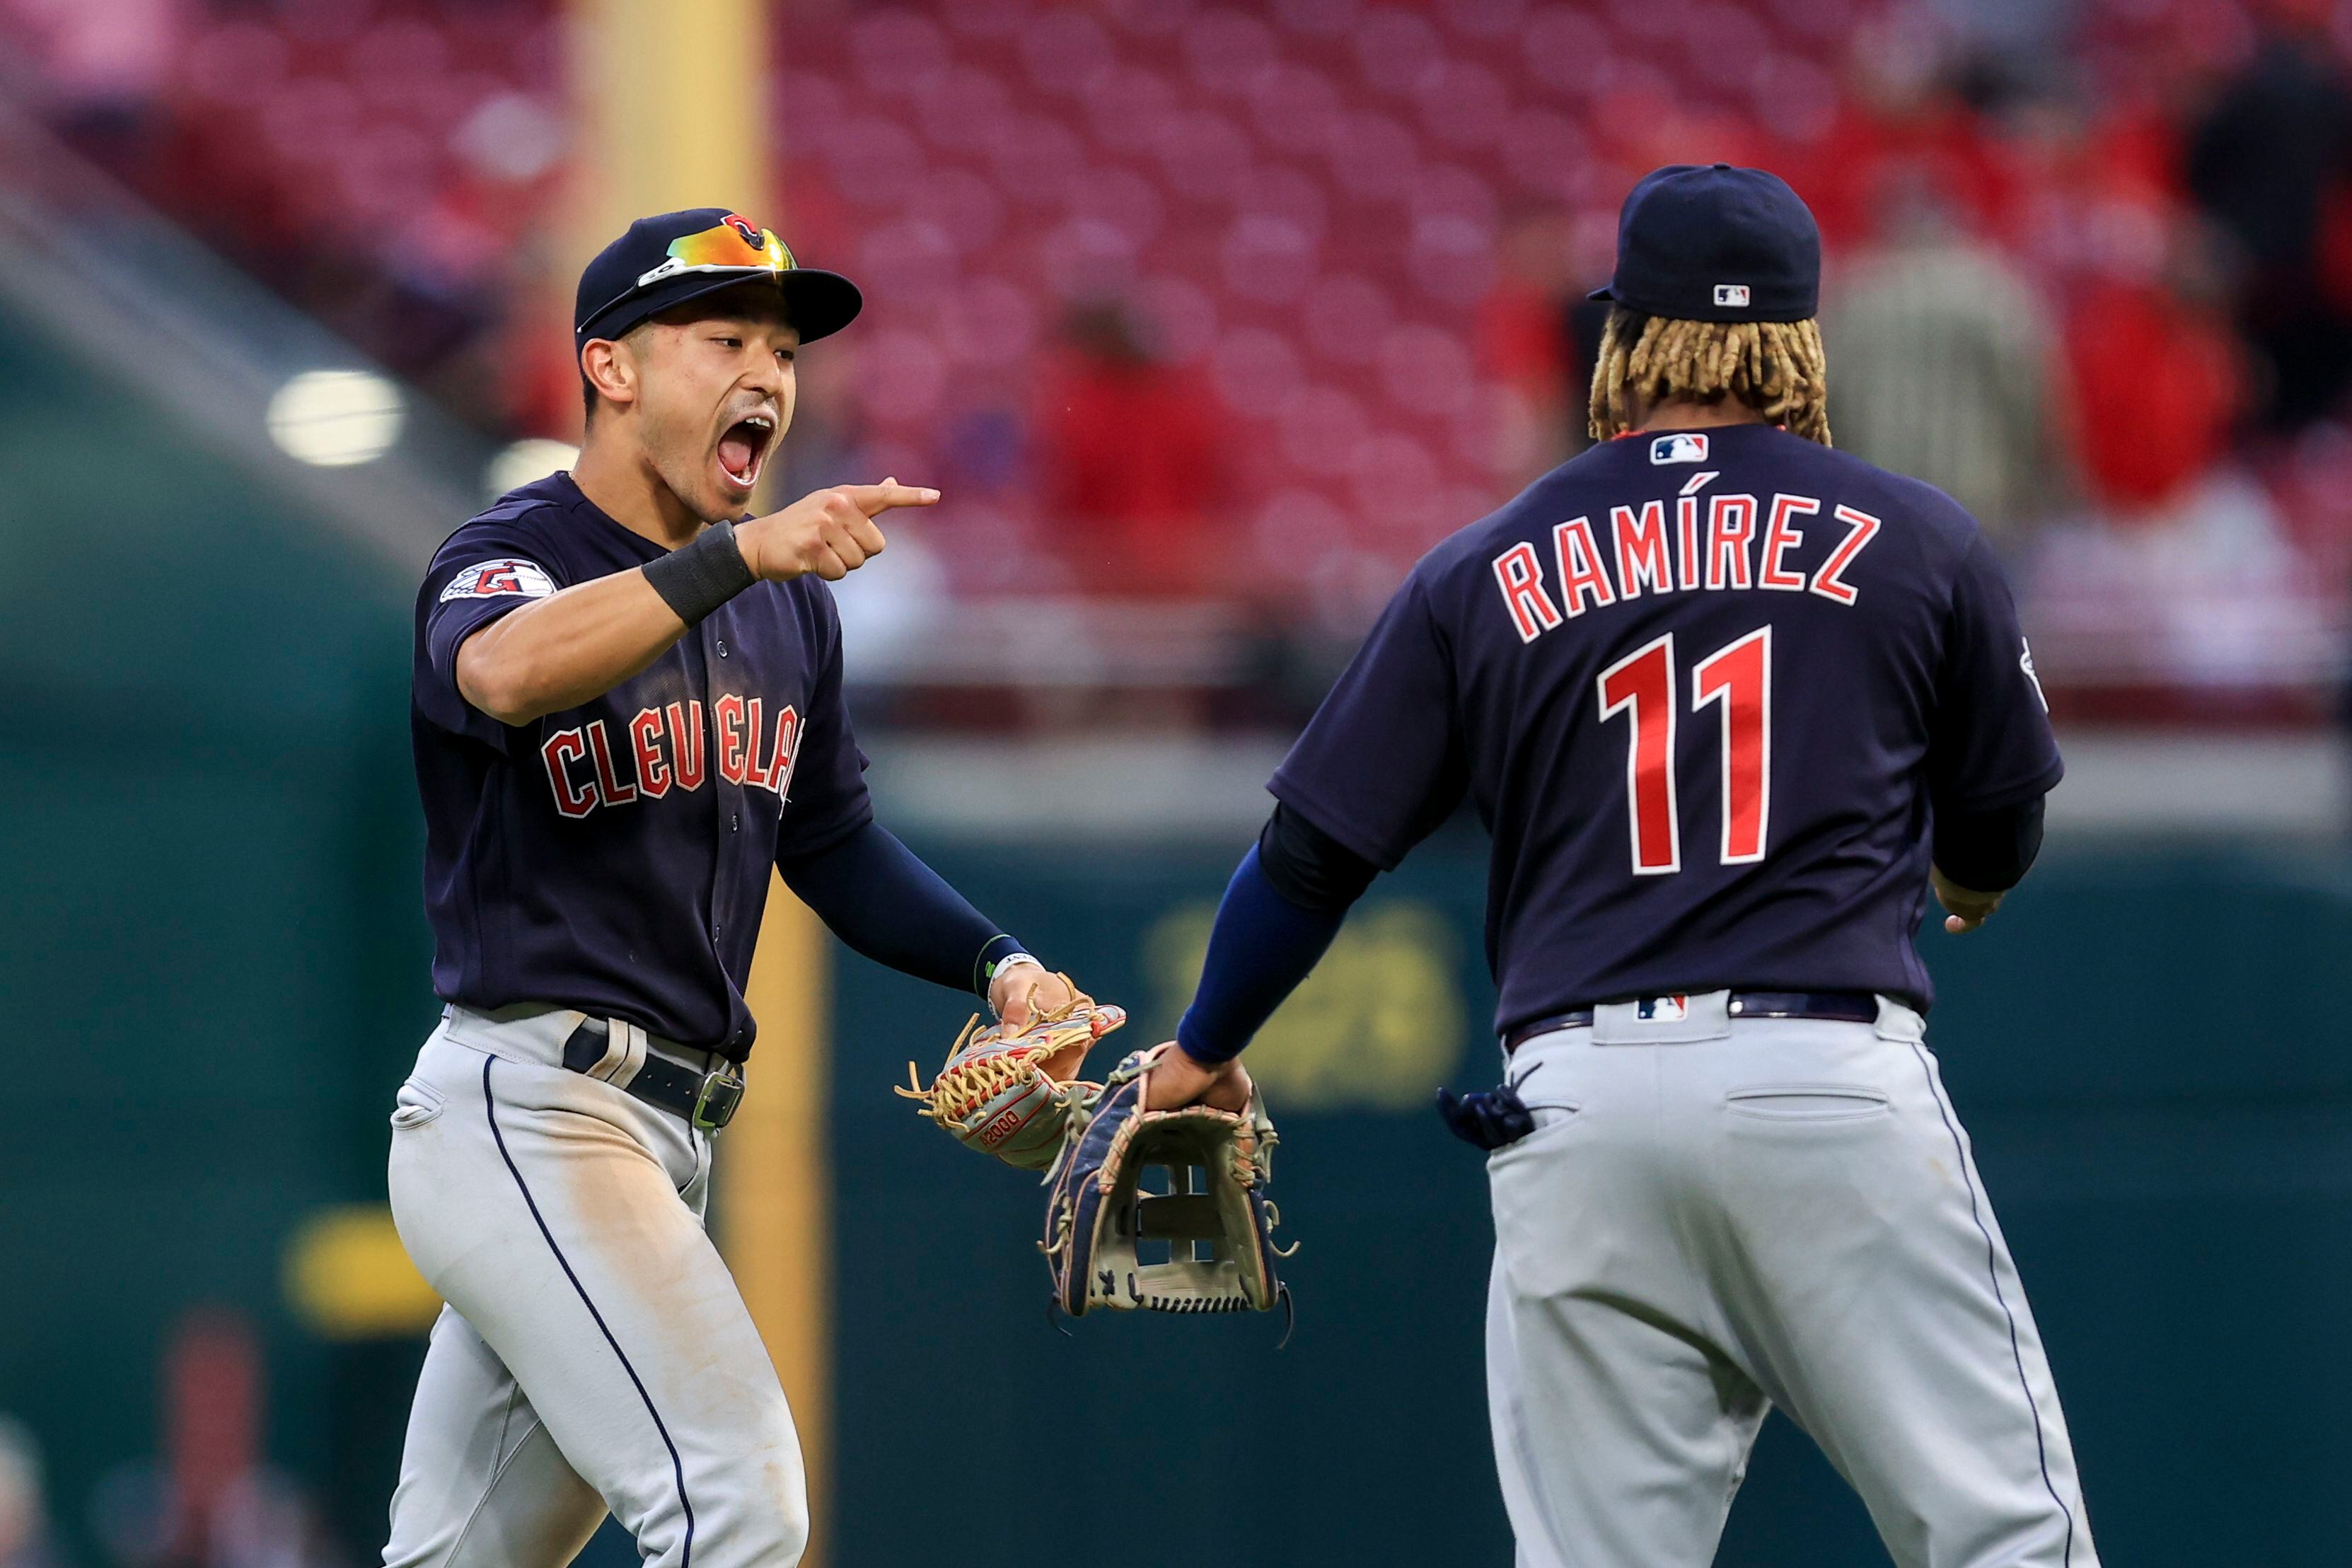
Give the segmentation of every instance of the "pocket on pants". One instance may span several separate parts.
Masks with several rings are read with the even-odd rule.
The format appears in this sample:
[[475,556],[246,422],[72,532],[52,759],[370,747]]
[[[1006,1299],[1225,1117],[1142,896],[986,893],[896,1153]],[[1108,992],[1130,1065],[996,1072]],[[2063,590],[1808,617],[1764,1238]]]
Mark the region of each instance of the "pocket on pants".
[[1492,1170],[1498,1161],[1544,1145],[1563,1130],[1574,1124],[1580,1108],[1571,1103],[1553,1102],[1529,1104],[1528,1108],[1535,1125],[1527,1134],[1487,1153],[1487,1167]]
[[446,1102],[441,1093],[431,1085],[413,1076],[402,1084],[396,1095],[395,1106],[389,1120],[394,1131],[410,1131],[430,1123],[446,1109]]
[[1887,1092],[1869,1085],[1826,1082],[1784,1082],[1744,1086],[1731,1090],[1726,1097],[1726,1108],[1734,1114],[1762,1121],[1798,1123],[1835,1123],[1865,1120],[1886,1114],[1892,1107]]
[[1619,1221],[1607,1211],[1614,1206],[1623,1174],[1617,1160],[1580,1158],[1580,1148],[1599,1130],[1575,1108],[1556,1104],[1537,1108],[1537,1130],[1488,1155],[1486,1166],[1498,1260],[1515,1297],[1539,1300],[1570,1292],[1588,1281],[1597,1242],[1603,1252]]

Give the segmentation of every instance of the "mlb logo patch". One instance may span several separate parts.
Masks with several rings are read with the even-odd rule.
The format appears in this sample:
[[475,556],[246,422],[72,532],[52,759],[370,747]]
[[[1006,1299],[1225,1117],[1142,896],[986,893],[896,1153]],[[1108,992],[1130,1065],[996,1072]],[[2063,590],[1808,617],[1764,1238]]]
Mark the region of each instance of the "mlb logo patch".
[[1706,434],[1685,433],[1654,438],[1650,448],[1650,461],[1654,465],[1695,464],[1706,461],[1708,454],[1708,438]]
[[504,559],[482,562],[460,570],[438,596],[442,603],[468,597],[520,596],[529,598],[547,597],[556,591],[542,568],[526,559]]
[[1749,285],[1719,283],[1714,286],[1714,304],[1719,308],[1747,308],[1749,305],[1751,297]]
[[1642,998],[1637,1002],[1637,1019],[1642,1021],[1672,1022],[1685,1021],[1688,1017],[1687,994]]

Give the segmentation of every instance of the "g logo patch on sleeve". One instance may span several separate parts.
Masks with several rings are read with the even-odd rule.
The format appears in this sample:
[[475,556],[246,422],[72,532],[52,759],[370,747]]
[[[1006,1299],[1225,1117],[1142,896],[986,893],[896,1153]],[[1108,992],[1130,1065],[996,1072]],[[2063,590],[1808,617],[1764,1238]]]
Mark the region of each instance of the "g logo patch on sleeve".
[[547,573],[536,563],[513,558],[485,561],[461,570],[440,593],[438,601],[446,602],[464,598],[481,598],[509,595],[530,598],[551,596],[555,590]]

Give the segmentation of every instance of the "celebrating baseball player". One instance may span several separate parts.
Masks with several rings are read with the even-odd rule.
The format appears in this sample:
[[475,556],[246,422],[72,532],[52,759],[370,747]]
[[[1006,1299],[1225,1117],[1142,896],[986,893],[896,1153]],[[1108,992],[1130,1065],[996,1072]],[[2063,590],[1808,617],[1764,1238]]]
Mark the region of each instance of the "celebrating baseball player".
[[875,822],[843,696],[840,623],[826,587],[884,550],[880,514],[940,497],[892,481],[824,490],[757,519],[743,511],[793,412],[795,349],[848,325],[862,299],[847,278],[799,267],[775,235],[719,208],[643,218],[590,263],[580,280],[574,339],[590,417],[578,467],[517,489],[455,533],[436,555],[417,601],[412,727],[427,834],[426,892],[444,1015],[397,1096],[389,1186],[401,1238],[445,1301],[419,1380],[383,1559],[394,1567],[555,1568],[571,1561],[610,1510],[662,1568],[790,1568],[808,1535],[803,1467],[786,1400],[748,1312],[702,1225],[715,1137],[736,1109],[755,1029],[743,995],[772,867],[850,946],[891,967],[982,995],[1012,1026],[1067,1009],[1073,995]]
[[1863,1498],[1896,1563],[1925,1568],[2095,1568],[2072,1451],[2039,1334],[1923,1030],[1934,989],[1912,942],[1932,885],[1955,932],[1979,926],[2032,863],[2061,762],[2008,587],[1975,523],[1943,494],[1832,451],[1817,313],[1820,243],[1810,212],[1770,173],[1723,165],[1661,168],[1627,198],[1590,410],[1595,445],[1420,561],[1271,783],[1279,804],[1224,894],[1197,993],[1150,1092],[1153,1105],[1247,1103],[1241,1049],[1326,948],[1353,899],[1468,799],[1492,837],[1486,946],[1498,985],[1506,1086],[1439,1104],[1454,1131],[1487,1151],[1496,1246],[1486,1323],[1492,1434],[1520,1568],[1651,1568],[1710,1561],[1761,1420],[1776,1404],[1808,1432]]

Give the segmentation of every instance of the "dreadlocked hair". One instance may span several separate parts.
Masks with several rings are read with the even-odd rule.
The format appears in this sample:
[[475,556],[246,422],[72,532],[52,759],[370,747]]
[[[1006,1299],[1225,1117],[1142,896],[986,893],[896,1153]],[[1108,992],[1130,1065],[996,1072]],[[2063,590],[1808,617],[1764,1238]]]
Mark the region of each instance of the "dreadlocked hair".
[[1589,429],[1594,441],[1609,441],[1631,428],[1630,402],[1637,393],[1648,407],[1671,399],[1710,404],[1733,397],[1774,423],[1825,446],[1832,444],[1826,410],[1827,380],[1825,358],[1816,320],[1809,319],[1791,322],[1710,322],[1648,315],[1619,306],[1609,314],[1598,353],[1590,397]]

